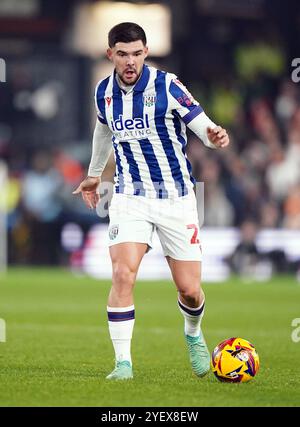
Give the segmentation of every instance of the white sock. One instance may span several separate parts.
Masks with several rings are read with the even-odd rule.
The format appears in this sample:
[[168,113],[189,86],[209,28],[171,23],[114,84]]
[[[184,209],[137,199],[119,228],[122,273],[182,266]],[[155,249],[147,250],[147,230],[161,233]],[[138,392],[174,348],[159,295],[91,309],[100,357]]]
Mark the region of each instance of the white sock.
[[135,316],[134,305],[126,307],[107,307],[108,319],[109,331],[110,335],[113,345],[115,353],[115,361],[129,361],[132,365],[131,352],[131,342],[133,331]]
[[185,334],[191,336],[191,337],[195,337],[200,335],[200,331],[201,321],[204,314],[204,299],[200,306],[196,308],[191,308],[184,304],[178,299],[178,303],[179,309],[183,315],[184,317],[184,330]]

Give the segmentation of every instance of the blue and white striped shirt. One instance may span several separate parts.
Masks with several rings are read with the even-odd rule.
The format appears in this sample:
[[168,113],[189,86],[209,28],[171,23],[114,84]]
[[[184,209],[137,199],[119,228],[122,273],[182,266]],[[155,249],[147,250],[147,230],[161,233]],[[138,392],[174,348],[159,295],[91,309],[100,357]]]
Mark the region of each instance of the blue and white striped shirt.
[[186,156],[186,126],[203,111],[198,102],[193,99],[191,95],[174,74],[164,72],[144,65],[141,76],[135,85],[127,92],[123,91],[118,84],[115,72],[105,79],[100,81],[96,87],[95,98],[98,120],[108,126],[112,134],[112,139],[116,164],[115,185],[115,192],[125,194],[159,198],[180,197],[192,192],[194,180],[191,174],[191,166]]

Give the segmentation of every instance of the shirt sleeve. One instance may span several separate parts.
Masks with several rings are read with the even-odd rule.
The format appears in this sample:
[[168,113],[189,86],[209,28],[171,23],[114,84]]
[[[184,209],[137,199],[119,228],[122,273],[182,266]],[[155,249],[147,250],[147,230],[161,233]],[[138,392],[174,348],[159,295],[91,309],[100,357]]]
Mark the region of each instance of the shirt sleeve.
[[108,126],[104,124],[100,121],[97,120],[93,135],[92,154],[90,163],[88,171],[88,176],[95,177],[101,176],[102,173],[106,165],[112,150],[111,136],[112,136],[111,132]]
[[214,144],[209,141],[207,134],[207,129],[208,127],[212,128],[212,129],[216,127],[216,124],[206,115],[204,111],[203,111],[188,123],[188,128],[191,130],[200,138],[204,145],[210,148],[215,149],[217,148]]
[[187,125],[196,117],[203,112],[203,110],[199,103],[195,100],[191,94],[175,75],[173,75],[170,84],[169,88],[169,92],[171,96],[171,102],[172,110],[176,111],[186,125]]
[[96,110],[97,116],[98,121],[103,124],[107,125],[108,124],[106,119],[105,108],[105,100],[101,90],[99,90],[102,80],[97,84],[95,91],[94,97]]

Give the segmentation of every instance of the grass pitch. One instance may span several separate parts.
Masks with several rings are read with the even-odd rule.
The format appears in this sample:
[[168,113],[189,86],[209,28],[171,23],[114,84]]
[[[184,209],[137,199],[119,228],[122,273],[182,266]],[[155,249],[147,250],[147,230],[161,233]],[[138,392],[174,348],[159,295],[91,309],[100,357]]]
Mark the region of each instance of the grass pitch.
[[260,357],[261,367],[255,379],[245,384],[219,383],[212,373],[200,380],[191,373],[183,331],[183,319],[177,307],[175,287],[171,282],[137,282],[135,293],[136,321],[132,346],[135,380],[115,383],[106,381],[105,377],[114,367],[112,347],[107,330],[106,303],[110,283],[76,276],[66,271],[57,269],[10,269],[6,277],[0,278],[0,318],[5,319],[7,340],[0,344],[0,406],[198,406],[300,406],[300,342],[296,343],[292,341],[292,320],[300,317],[300,285],[292,278],[277,278],[264,284],[244,283],[237,278],[222,284],[203,284],[206,295],[206,312],[203,322],[203,328],[210,351],[222,340],[234,336],[239,336],[249,340],[255,345]]

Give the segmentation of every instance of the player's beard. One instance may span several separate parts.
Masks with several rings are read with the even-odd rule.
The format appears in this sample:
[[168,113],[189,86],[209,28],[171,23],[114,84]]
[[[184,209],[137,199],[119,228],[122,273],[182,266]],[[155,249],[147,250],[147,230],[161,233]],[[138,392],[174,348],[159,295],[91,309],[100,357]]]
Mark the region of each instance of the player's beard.
[[[140,76],[141,75],[137,73],[136,69],[130,68],[128,69],[127,69],[121,74],[123,75],[118,74],[119,77],[123,84],[124,83],[126,85],[133,85],[136,83]],[[127,79],[126,77],[126,73],[128,73],[129,72],[130,74]],[[135,78],[132,77],[136,76],[135,77]]]

